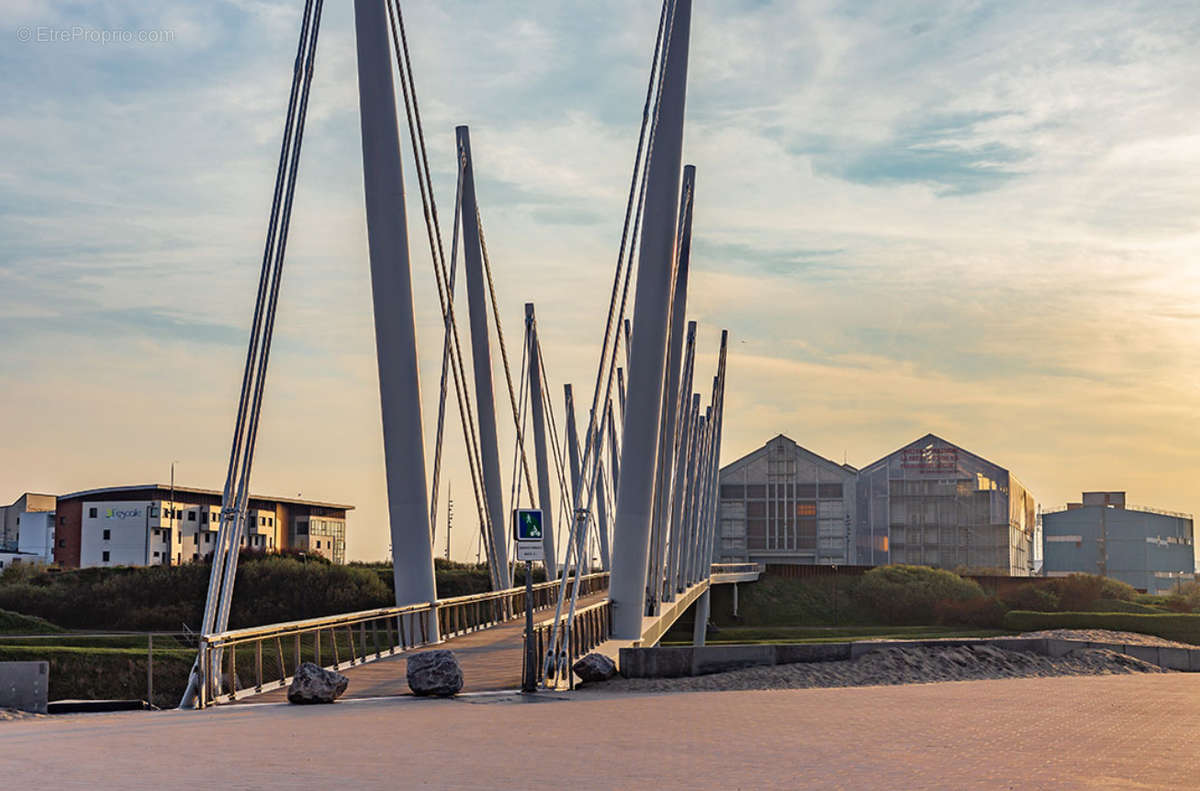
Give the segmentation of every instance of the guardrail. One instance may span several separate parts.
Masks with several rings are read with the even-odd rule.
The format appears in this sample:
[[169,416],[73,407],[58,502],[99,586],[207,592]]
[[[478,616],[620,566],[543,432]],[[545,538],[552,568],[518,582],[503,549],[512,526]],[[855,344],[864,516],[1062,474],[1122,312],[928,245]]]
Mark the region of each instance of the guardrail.
[[[197,644],[198,635],[191,631],[160,631],[150,632],[128,631],[71,631],[63,632],[31,634],[0,634],[0,645],[11,644],[30,646],[41,644],[48,648],[64,647],[70,650],[76,650],[89,641],[100,643],[97,648],[141,649],[145,645],[146,691],[145,702],[155,706],[155,671],[154,667],[155,639],[159,639],[159,652],[192,648]],[[168,689],[166,693],[167,700],[177,698],[178,690]],[[130,672],[136,672],[131,661]]]
[[[310,661],[329,670],[340,670],[410,649],[438,643],[431,639],[435,622],[442,640],[487,628],[507,620],[525,608],[525,587],[515,588],[399,607],[385,608],[235,630],[200,637],[199,653],[201,677],[200,708],[288,686],[301,662]],[[542,609],[556,605],[560,581],[555,580],[533,585],[533,608]],[[579,594],[585,595],[608,588],[608,572],[583,576]],[[249,683],[243,684],[238,662],[251,665]],[[264,661],[275,666],[264,673]],[[576,582],[568,581],[568,594]],[[285,652],[284,640],[290,644]]]
[[[567,630],[568,614],[564,613],[556,619],[552,618],[536,624],[534,628],[538,659],[537,680],[539,685],[565,677],[570,688],[574,690],[574,676],[571,668],[576,660],[607,640],[611,633],[611,600],[606,600],[576,610],[572,628]],[[546,668],[541,659],[545,656],[556,631],[557,637],[558,654],[551,666],[551,676],[547,679]]]
[[764,570],[760,564],[752,562],[745,563],[731,563],[711,564],[710,575],[723,574],[739,574],[760,573]]

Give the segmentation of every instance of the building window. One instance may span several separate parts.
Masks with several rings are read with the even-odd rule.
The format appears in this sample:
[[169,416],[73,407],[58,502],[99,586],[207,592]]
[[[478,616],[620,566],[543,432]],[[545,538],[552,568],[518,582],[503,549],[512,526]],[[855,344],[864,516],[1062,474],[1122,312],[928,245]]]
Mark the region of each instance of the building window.
[[319,549],[321,548],[321,542],[322,541],[318,540],[316,542],[316,548]]
[[65,525],[65,516],[60,516],[59,519],[59,524],[61,525]]
[[154,554],[154,557],[158,557],[158,553],[156,551]]
[[110,529],[104,529],[102,535],[102,540],[111,540],[111,533]]
[[61,548],[65,548],[66,544],[66,543],[65,539],[60,539],[57,545]]
[[102,554],[102,561],[107,563],[110,559],[110,552],[108,551],[103,551]]
[[196,521],[196,512],[192,511],[189,511],[187,515],[188,521]]
[[205,543],[211,543],[211,537],[212,537],[211,533],[206,533],[205,536]]
[[819,489],[819,496],[822,498],[843,498],[843,487],[841,483],[831,483],[833,484],[821,483]]
[[97,518],[97,509],[95,508],[89,508],[89,518]]

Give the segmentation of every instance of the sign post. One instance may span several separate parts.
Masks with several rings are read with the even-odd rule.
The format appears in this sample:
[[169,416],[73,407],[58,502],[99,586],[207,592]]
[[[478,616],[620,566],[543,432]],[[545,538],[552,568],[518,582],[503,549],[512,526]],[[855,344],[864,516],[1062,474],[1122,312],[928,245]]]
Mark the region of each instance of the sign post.
[[522,686],[522,693],[532,693],[536,691],[538,658],[533,625],[533,562],[545,560],[543,544],[543,515],[541,509],[513,509],[513,527],[517,548],[517,559],[525,561],[525,588],[526,620]]

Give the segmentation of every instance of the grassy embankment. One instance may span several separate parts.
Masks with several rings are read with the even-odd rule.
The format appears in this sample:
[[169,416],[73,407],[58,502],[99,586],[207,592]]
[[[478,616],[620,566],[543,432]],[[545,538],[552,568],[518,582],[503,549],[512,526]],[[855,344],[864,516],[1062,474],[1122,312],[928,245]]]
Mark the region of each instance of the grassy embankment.
[[[712,590],[709,644],[775,643],[992,636],[1046,628],[1081,628],[1135,631],[1200,645],[1200,586],[1183,586],[1172,595],[1144,595],[1118,581],[1082,574],[1060,579],[1031,581],[1000,596],[987,594],[975,583],[946,571],[895,566],[877,569],[860,576],[809,578],[764,577],[760,582],[739,586],[739,615],[733,617],[732,586],[719,586]],[[666,644],[689,644],[693,624],[682,622],[667,635]]]

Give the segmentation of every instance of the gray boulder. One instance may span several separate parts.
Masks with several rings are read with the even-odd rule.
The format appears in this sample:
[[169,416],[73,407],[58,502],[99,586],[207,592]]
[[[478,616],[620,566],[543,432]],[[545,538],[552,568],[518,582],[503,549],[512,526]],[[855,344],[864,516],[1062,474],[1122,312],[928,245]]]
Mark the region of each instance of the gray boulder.
[[572,667],[573,672],[584,682],[595,682],[608,680],[616,674],[617,670],[614,662],[608,657],[602,654],[594,652],[588,654],[576,661]]
[[287,697],[290,703],[301,704],[331,703],[345,691],[349,681],[347,677],[337,672],[326,670],[311,662],[304,662],[299,667],[288,690]]
[[461,669],[452,651],[444,649],[439,649],[412,654],[407,660],[407,682],[413,694],[420,696],[453,696],[463,688],[463,678]]

